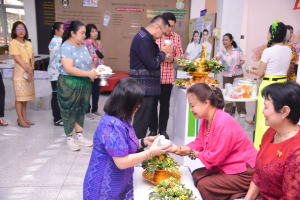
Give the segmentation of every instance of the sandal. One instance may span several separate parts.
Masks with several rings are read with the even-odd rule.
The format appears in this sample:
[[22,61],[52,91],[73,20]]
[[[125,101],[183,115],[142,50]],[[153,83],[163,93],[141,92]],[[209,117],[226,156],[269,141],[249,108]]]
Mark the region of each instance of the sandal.
[[9,123],[5,122],[1,117],[0,120],[0,126],[7,126],[8,124]]

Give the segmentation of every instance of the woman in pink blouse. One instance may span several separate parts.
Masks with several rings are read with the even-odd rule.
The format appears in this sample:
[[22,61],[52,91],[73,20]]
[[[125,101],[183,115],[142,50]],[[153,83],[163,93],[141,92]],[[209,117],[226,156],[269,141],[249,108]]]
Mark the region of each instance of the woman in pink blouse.
[[254,170],[257,151],[245,132],[236,120],[222,110],[224,106],[224,99],[220,88],[211,87],[202,83],[194,85],[188,89],[187,94],[189,104],[192,112],[196,119],[200,119],[200,125],[198,137],[192,142],[185,146],[179,146],[173,145],[171,152],[175,153],[182,156],[189,156],[192,160],[199,159],[204,164],[205,168],[198,169],[193,172],[195,183],[201,194],[204,200],[209,199],[234,199],[239,196],[247,193]]
[[[223,86],[225,87],[225,83],[229,83],[233,84],[234,78],[239,78],[243,77],[243,70],[242,66],[245,62],[245,56],[242,51],[237,45],[233,38],[233,36],[229,33],[228,33],[223,36],[223,42],[224,48],[218,51],[217,56],[216,56],[220,63],[221,64],[225,65],[225,71],[223,71]],[[245,118],[247,113],[246,114],[245,102],[237,102],[237,111],[240,116],[240,117]],[[225,111],[225,112],[229,113],[230,115],[233,111],[233,103],[226,104]]]
[[[99,40],[97,40],[99,34],[97,28],[94,24],[89,24],[87,25],[86,26],[86,39],[83,44],[84,45],[86,46],[90,54],[92,60],[92,64],[97,68],[99,65],[104,64],[104,52],[102,44]],[[96,79],[92,81],[92,108],[90,104],[87,112],[86,117],[93,118],[99,116],[101,117],[102,115],[98,110],[98,104],[100,92],[100,87],[99,82],[100,84],[100,79]]]

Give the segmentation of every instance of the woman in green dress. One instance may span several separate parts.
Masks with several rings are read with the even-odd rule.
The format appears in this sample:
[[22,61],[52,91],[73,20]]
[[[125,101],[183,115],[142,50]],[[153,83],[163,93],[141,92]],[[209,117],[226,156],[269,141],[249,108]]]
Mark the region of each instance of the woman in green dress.
[[[58,57],[62,64],[60,67],[60,74],[58,78],[58,101],[63,122],[64,129],[67,136],[67,148],[72,151],[80,150],[80,146],[93,146],[93,142],[82,136],[84,121],[84,116],[88,109],[89,103],[89,98],[91,94],[91,80],[97,78],[97,74],[95,71],[91,71],[92,65],[92,61],[89,53],[86,47],[82,45],[83,40],[84,42],[86,29],[83,23],[79,21],[72,21],[70,20],[64,24],[63,42]],[[75,129],[76,135],[76,140],[73,139],[73,129]]]

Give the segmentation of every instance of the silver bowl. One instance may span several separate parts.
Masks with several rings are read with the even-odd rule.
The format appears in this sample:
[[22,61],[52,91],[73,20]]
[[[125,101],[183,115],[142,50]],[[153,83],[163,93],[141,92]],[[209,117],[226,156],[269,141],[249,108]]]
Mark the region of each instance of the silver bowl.
[[100,77],[100,81],[99,86],[108,86],[107,78],[108,79],[112,74],[101,74]]

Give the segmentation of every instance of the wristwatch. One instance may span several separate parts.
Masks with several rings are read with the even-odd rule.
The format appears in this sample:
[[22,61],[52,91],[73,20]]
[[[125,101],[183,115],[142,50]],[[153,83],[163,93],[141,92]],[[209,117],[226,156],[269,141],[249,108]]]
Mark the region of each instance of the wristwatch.
[[142,138],[141,141],[142,148],[146,148],[147,147],[144,143],[144,138]]

